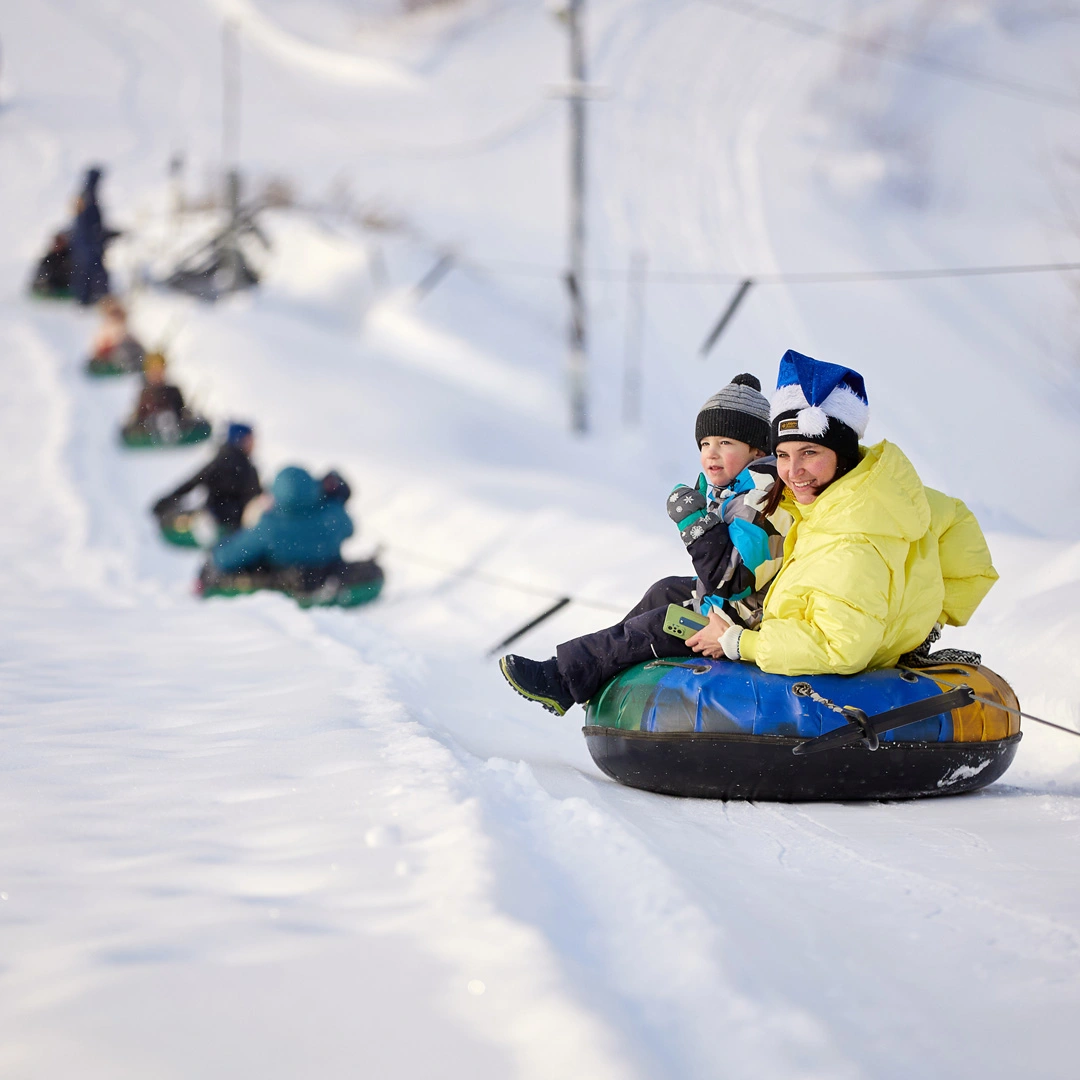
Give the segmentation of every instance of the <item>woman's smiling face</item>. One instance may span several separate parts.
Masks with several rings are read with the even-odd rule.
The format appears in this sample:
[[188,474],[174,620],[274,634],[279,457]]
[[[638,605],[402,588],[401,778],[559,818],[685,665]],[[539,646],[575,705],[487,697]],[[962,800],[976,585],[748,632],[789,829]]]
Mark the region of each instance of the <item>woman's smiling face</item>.
[[777,468],[780,479],[791,491],[796,501],[802,504],[812,503],[823,489],[835,478],[838,465],[838,456],[833,450],[811,442],[785,441],[776,447]]

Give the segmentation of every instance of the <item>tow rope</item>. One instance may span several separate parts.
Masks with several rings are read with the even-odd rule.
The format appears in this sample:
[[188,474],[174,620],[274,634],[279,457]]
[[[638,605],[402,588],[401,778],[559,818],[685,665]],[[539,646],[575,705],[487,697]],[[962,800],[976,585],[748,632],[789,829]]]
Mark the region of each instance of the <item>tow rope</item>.
[[[1080,732],[1075,729],[1049,721],[1043,718],[977,695],[973,695],[973,700],[987,706],[1016,715],[1022,718],[1034,721],[1067,733],[1080,737]],[[925,671],[920,671],[906,667],[901,670],[913,671],[914,674],[921,674],[939,681],[953,688],[961,688],[964,684],[952,682],[942,677],[936,672],[932,675],[927,675]]]

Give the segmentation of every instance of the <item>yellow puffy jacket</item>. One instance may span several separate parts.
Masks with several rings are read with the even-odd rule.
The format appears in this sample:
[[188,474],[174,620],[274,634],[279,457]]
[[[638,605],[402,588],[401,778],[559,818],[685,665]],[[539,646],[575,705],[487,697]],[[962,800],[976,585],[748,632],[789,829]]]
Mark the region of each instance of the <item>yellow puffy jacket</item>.
[[802,506],[786,495],[782,507],[796,519],[785,540],[783,565],[766,595],[762,622],[758,631],[744,631],[738,641],[741,658],[755,662],[764,671],[787,675],[829,673],[850,674],[869,668],[894,667],[900,655],[921,645],[936,622],[964,625],[998,576],[977,521],[963,503],[923,485],[907,457],[894,444],[883,442],[862,450],[860,465],[828,487],[813,503]]

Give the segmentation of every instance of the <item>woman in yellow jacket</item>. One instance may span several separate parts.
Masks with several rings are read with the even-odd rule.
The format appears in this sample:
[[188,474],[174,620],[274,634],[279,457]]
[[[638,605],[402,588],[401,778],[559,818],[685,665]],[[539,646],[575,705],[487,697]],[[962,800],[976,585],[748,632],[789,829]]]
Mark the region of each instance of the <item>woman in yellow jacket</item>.
[[895,666],[900,657],[923,643],[937,623],[964,625],[998,576],[977,521],[962,502],[923,486],[911,463],[896,445],[884,441],[868,448],[858,445],[869,415],[863,379],[851,369],[823,363],[789,350],[782,359],[771,415],[778,469],[777,503],[765,511],[793,516],[785,542],[783,564],[765,599],[763,619],[757,631],[740,629],[717,616],[687,644],[703,655],[751,661],[764,671],[787,675],[855,672]]

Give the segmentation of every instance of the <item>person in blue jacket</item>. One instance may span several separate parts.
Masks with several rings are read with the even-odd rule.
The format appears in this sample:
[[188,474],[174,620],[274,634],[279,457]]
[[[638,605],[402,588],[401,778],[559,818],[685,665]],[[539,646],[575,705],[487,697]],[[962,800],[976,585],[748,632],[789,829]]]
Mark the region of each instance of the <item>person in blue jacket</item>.
[[103,262],[105,245],[115,234],[107,231],[103,223],[97,191],[102,174],[101,168],[94,167],[87,170],[83,188],[76,201],[76,214],[70,237],[71,263],[71,288],[74,299],[83,306],[94,304],[110,292],[108,273]]
[[340,546],[355,530],[342,498],[328,493],[326,487],[302,468],[290,465],[279,472],[272,485],[273,504],[254,527],[242,530],[222,541],[214,550],[211,558],[212,568],[220,573],[235,573],[252,570],[278,570],[298,568],[315,577],[342,564]]

